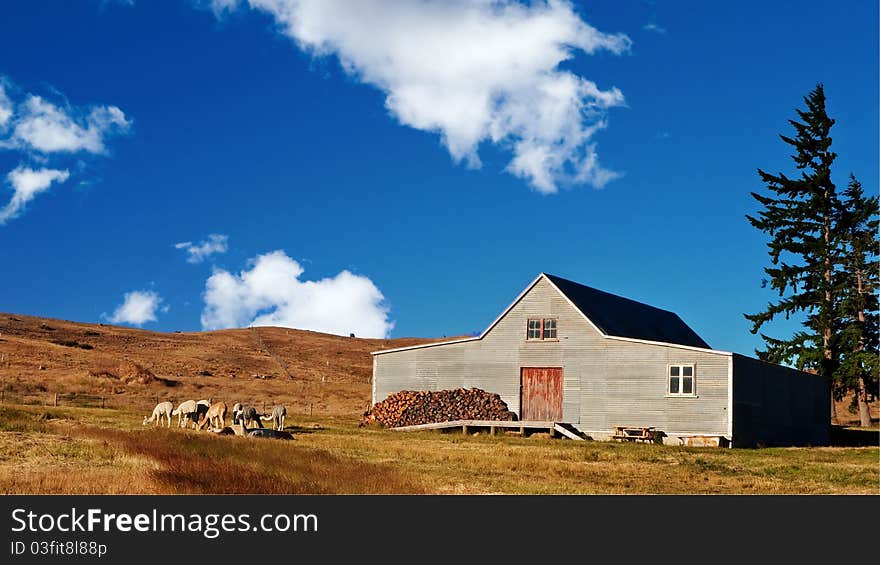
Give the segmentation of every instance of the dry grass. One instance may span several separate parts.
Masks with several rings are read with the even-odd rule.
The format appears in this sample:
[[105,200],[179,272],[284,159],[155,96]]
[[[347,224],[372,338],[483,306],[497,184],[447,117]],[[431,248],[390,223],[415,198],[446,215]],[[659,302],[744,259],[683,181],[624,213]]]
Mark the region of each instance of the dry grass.
[[[424,492],[417,482],[400,471],[387,465],[359,461],[301,445],[294,441],[251,440],[176,429],[140,429],[133,424],[135,416],[108,411],[67,408],[47,410],[33,407],[4,408],[0,409],[0,493],[229,493],[260,493],[264,494],[299,493],[323,494],[341,492],[363,494],[406,492],[411,493]],[[108,412],[117,417],[111,426],[107,419]]]
[[177,429],[141,429],[138,414],[110,410],[48,409],[0,406],[0,492],[11,493],[444,493],[782,493],[853,493],[880,494],[880,453],[877,430],[863,430],[871,447],[785,448],[742,450],[563,441],[541,438],[462,436],[457,433],[402,433],[373,428],[357,428],[355,418],[291,418],[290,427],[298,439],[289,442],[216,436]]
[[[401,432],[378,431],[351,435],[341,431],[314,438],[315,445],[368,461],[397,463],[401,468],[419,472],[431,492],[580,494],[595,493],[863,493],[880,494],[880,450],[876,447],[848,448],[780,448],[753,450],[673,447],[669,446],[596,442],[575,442],[547,439],[507,437],[493,438],[487,435],[463,437],[459,434],[411,433],[398,437]],[[873,435],[876,445],[878,437],[875,429]]]

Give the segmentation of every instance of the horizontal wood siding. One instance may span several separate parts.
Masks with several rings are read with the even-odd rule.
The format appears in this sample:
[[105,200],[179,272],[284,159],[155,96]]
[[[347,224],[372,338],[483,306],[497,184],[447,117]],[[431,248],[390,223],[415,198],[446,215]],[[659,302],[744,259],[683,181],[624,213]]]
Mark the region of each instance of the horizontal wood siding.
[[733,399],[734,403],[733,433],[735,446],[774,445],[828,445],[830,430],[830,391],[828,380],[822,377],[767,363],[741,355],[734,355]]
[[[694,351],[675,347],[606,339],[543,277],[481,340],[376,355],[376,400],[381,401],[389,394],[403,389],[434,390],[463,386],[480,388],[500,394],[511,410],[519,414],[520,372],[521,367],[563,367],[563,419],[588,432],[610,432],[615,425],[654,426],[663,431],[687,434],[727,435],[727,389],[728,359],[726,355]],[[667,365],[671,363],[696,365],[696,398],[671,398],[667,396]],[[556,317],[558,341],[526,341],[527,319]]]
[[[582,396],[580,422],[582,430],[609,431],[616,425],[639,426],[653,426],[670,435],[690,434],[727,435],[727,400],[728,356],[667,346],[636,343],[616,340],[607,340],[602,363],[590,362],[582,367]],[[695,368],[695,397],[676,397],[668,395],[667,370],[669,364],[693,364]]]

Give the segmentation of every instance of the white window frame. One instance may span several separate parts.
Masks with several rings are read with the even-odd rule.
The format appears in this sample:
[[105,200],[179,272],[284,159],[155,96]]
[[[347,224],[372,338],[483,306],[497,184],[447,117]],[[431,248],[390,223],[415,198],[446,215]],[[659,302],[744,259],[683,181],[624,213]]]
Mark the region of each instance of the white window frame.
[[[696,391],[696,368],[694,363],[675,363],[667,365],[666,378],[666,390],[667,396],[674,397],[683,397],[688,398],[697,396]],[[684,367],[690,367],[691,371],[692,389],[690,393],[685,393],[683,392]],[[671,383],[673,378],[678,379],[678,388],[679,392],[671,392]],[[679,367],[679,375],[675,378],[671,374],[673,367]]]

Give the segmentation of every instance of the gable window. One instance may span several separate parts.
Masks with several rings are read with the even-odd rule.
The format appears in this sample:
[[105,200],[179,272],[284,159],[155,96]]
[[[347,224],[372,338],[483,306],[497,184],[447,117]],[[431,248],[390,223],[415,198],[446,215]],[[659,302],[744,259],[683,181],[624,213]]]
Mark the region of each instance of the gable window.
[[527,340],[535,341],[546,340],[557,340],[557,320],[554,318],[533,318],[528,320],[527,331]]
[[543,319],[543,332],[542,339],[557,339],[556,319]]
[[668,393],[672,396],[695,396],[694,365],[689,365],[670,365],[668,375]]

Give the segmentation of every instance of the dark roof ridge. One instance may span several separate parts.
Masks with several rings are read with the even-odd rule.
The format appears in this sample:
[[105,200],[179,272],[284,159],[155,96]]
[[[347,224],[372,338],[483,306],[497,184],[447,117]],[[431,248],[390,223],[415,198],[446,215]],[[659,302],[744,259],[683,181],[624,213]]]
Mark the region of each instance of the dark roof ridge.
[[591,289],[591,290],[633,303],[649,308],[678,316],[676,312],[633,299],[587,285],[549,273],[544,272],[540,273],[552,280],[554,279]]
[[542,271],[541,275],[547,278],[578,310],[604,334],[611,336],[711,349],[709,345],[674,312],[660,308],[598,289]]

